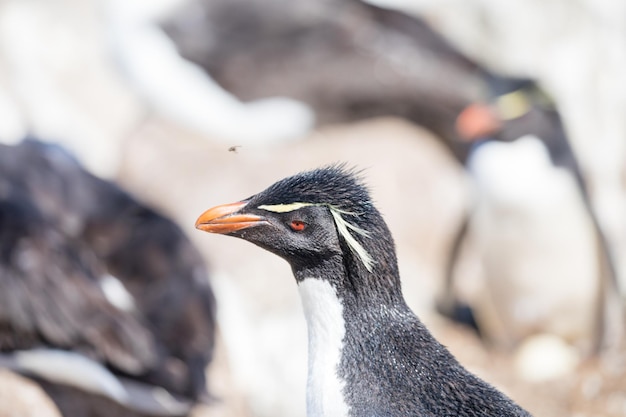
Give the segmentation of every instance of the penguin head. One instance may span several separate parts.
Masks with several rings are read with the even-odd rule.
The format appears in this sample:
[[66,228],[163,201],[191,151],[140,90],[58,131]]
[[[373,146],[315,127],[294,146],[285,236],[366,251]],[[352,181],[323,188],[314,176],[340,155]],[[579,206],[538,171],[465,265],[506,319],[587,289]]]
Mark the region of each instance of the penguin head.
[[362,183],[357,172],[347,169],[342,165],[334,165],[298,174],[281,180],[265,190],[242,201],[212,208],[203,213],[196,222],[196,228],[204,231],[229,235],[244,239],[280,256],[289,262],[295,270],[305,267],[309,268],[333,257],[340,259],[351,269],[372,272],[378,262],[373,257],[381,245],[391,245],[391,251],[381,251],[394,253],[390,234],[381,216],[373,205],[367,189]]
[[[491,77],[488,82],[489,90],[488,96],[484,102],[474,102],[461,111],[457,117],[455,127],[461,141],[470,143],[500,135],[504,131],[510,128],[509,124],[521,118],[529,113],[534,109],[543,112],[556,112],[555,104],[547,93],[533,80],[525,78],[513,78]],[[498,139],[507,141],[502,137]]]

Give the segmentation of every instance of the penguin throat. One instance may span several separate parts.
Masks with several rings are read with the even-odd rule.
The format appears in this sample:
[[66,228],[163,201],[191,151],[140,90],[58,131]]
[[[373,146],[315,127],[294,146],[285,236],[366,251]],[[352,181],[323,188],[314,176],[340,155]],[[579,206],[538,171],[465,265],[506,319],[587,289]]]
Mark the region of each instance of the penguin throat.
[[344,339],[346,330],[342,302],[335,289],[329,281],[317,278],[304,278],[298,285],[308,329],[308,369],[307,392],[307,417],[336,416],[348,416],[349,408],[345,401],[344,392],[345,382],[339,376],[339,367],[344,346]]
[[373,305],[385,305],[390,306],[404,303],[395,258],[388,260],[381,257],[377,265],[376,273],[371,273],[361,264],[359,260],[344,254],[326,258],[316,263],[310,261],[298,264],[292,263],[292,270],[298,284],[308,279],[315,279],[324,282],[333,289],[342,301],[343,307],[350,310],[349,314],[369,308]]

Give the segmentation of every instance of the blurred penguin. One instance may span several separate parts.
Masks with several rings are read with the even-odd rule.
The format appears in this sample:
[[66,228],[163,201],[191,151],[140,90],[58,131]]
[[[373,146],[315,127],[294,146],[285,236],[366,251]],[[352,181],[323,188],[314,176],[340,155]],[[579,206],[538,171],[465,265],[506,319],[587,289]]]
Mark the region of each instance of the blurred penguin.
[[312,0],[295,2],[286,0],[190,0],[162,24],[182,56],[203,68],[221,86],[243,101],[278,95],[299,100],[312,108],[320,125],[388,115],[406,118],[436,133],[457,158],[464,159],[468,145],[458,140],[454,125],[455,116],[469,104],[483,97],[488,88],[485,81],[488,71],[459,52],[423,20],[398,11],[387,9],[356,0]]
[[484,292],[471,302],[475,323],[482,335],[497,346],[512,349],[531,336],[546,333],[558,336],[583,352],[598,352],[601,348],[615,345],[621,337],[623,323],[618,284],[607,244],[589,200],[589,195],[578,164],[567,138],[558,113],[545,93],[531,80],[510,80],[506,84],[499,79],[492,82],[493,98],[489,103],[474,103],[460,113],[456,125],[460,137],[472,144],[466,165],[473,183],[474,193],[474,206],[462,223],[452,249],[447,270],[447,284],[438,308],[448,316],[464,310],[454,294],[454,268],[466,235],[470,235],[480,258],[484,277]]
[[58,146],[28,139],[15,146],[1,145],[0,150],[0,317],[0,365],[38,378],[64,415],[79,416],[120,415],[187,415],[195,403],[210,399],[204,372],[212,357],[215,327],[215,304],[206,268],[199,253],[175,224],[139,202],[113,184],[97,178],[83,169],[74,158]]

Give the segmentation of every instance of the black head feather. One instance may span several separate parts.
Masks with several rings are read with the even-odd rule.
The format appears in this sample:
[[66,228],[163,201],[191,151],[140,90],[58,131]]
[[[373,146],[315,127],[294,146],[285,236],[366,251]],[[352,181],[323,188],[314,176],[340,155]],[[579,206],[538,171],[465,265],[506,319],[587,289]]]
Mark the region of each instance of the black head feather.
[[261,201],[261,204],[288,204],[300,202],[333,206],[344,211],[357,214],[374,209],[369,193],[360,176],[361,172],[353,168],[347,168],[346,164],[335,164],[317,169],[300,173],[276,182],[264,191],[250,198],[250,203],[255,204]]
[[[393,239],[382,216],[374,206],[369,192],[360,175],[362,171],[351,168],[347,168],[345,164],[335,164],[310,171],[306,171],[278,181],[263,191],[246,200],[248,210],[276,205],[285,206],[296,203],[302,203],[328,209],[327,222],[333,222],[344,265],[347,280],[344,284],[351,288],[351,293],[392,294],[394,302],[400,298],[400,283]],[[289,250],[282,248],[278,250],[272,248],[273,242],[281,242],[281,238],[270,238],[269,246],[264,242],[260,245],[286,258],[294,268],[298,279],[298,265],[313,265],[313,257],[309,257],[303,261],[293,256],[292,246],[297,245],[295,241],[288,244]],[[268,233],[275,236],[284,235],[257,229],[244,232],[239,236],[258,244],[255,236]],[[351,238],[364,248],[365,256],[372,259],[371,263],[355,250],[355,245],[350,243]],[[349,224],[343,231],[338,223],[338,215]],[[263,235],[260,240],[267,239]],[[332,245],[331,241],[324,243]]]

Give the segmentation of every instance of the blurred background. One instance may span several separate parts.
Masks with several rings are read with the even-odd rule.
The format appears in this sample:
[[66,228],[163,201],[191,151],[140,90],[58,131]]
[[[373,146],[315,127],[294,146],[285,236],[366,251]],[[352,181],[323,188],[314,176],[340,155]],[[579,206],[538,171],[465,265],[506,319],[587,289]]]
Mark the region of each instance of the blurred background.
[[[126,340],[115,332],[140,326],[159,357],[170,351],[178,361],[164,372],[182,376],[204,366],[211,399],[200,404],[198,392],[179,392],[185,408],[133,409],[129,415],[259,416],[305,416],[306,328],[291,270],[283,260],[242,241],[203,234],[193,228],[197,216],[211,206],[241,200],[293,173],[340,161],[364,169],[372,194],[395,238],[406,300],[434,334],[465,366],[499,388],[537,416],[626,416],[626,357],[622,303],[626,293],[626,19],[626,3],[619,0],[373,0],[369,3],[349,0],[0,0],[0,140],[5,143],[0,158],[0,244],[4,249],[0,274],[0,367],[0,416],[123,415],[121,410],[101,406],[104,396],[123,409],[133,401],[92,389],[99,413],[71,407],[85,396],[82,387],[65,393],[60,404],[55,384],[80,387],[80,383],[49,378],[14,354],[44,347],[84,354],[117,376],[162,387],[99,345],[98,338],[55,339],[46,333],[46,306],[66,302],[28,281],[39,273],[11,255],[20,242],[48,228],[60,237],[41,237],[33,256],[39,256],[48,243],[64,239],[96,265],[84,273],[85,293],[100,300],[49,320],[74,320],[72,314],[100,316],[99,305],[118,323],[100,340]],[[121,223],[123,216],[145,210],[175,225],[157,229],[146,221],[154,236]],[[138,307],[120,308],[101,277],[112,275]],[[169,312],[195,324],[158,333]],[[40,217],[32,223],[28,209],[13,216],[8,208],[17,196]],[[153,273],[164,280],[161,297],[149,298]],[[178,244],[144,249],[135,236]],[[28,144],[33,152],[19,151],[26,136],[55,146]],[[54,269],[61,258],[48,252],[41,265]],[[187,360],[180,345],[208,353]],[[28,301],[28,309],[9,305],[12,298]],[[113,243],[126,257],[110,258]],[[37,227],[19,229],[15,218]],[[180,247],[194,256],[172,255]],[[58,158],[56,144],[70,152]],[[140,357],[146,352],[137,346],[130,350]],[[175,283],[184,274],[185,290]]]

